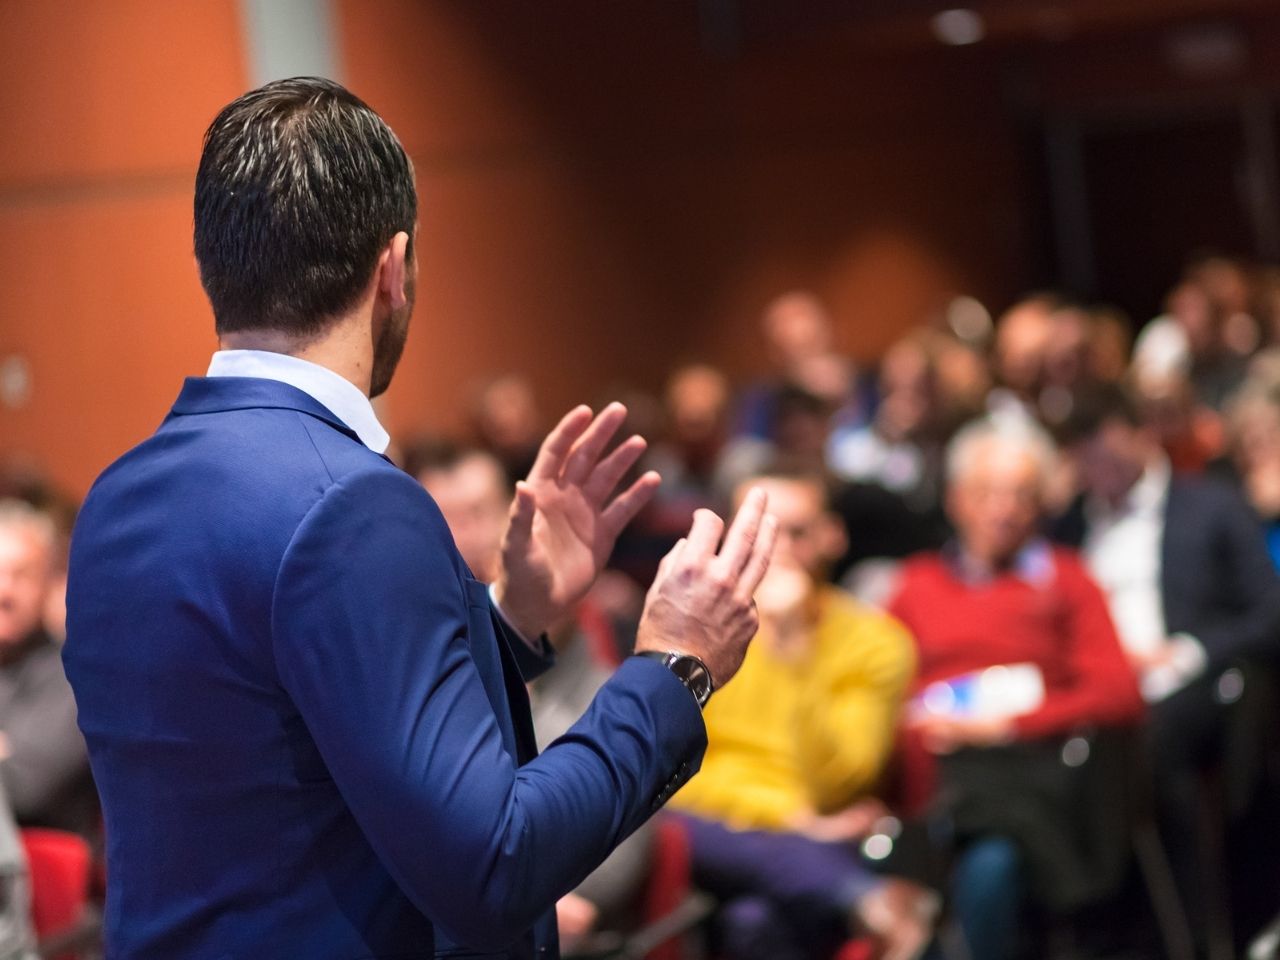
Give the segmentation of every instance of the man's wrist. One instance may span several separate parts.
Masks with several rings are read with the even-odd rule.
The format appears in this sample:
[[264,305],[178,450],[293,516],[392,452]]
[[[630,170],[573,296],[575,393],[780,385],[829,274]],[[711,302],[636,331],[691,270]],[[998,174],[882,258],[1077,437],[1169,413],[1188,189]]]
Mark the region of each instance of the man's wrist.
[[713,678],[706,664],[697,656],[673,650],[669,651],[648,649],[636,651],[635,656],[656,660],[669,670],[686,688],[694,698],[700,709],[704,708],[715,688]]
[[539,638],[544,634],[545,628],[533,624],[515,614],[505,600],[505,595],[499,581],[489,586],[490,601],[501,618],[517,635],[524,642],[531,647],[537,648]]

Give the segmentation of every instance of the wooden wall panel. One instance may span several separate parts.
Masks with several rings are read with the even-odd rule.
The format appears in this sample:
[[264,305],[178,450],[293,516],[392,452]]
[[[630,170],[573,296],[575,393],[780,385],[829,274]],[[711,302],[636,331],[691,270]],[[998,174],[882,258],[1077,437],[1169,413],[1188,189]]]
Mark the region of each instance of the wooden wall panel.
[[151,432],[166,412],[185,375],[202,372],[214,344],[212,318],[199,286],[191,251],[192,187],[203,131],[219,107],[243,90],[244,71],[236,0],[117,0],[97,2],[0,0],[0,236],[0,357],[24,357],[32,374],[29,401],[17,410],[0,407],[0,461],[15,459],[40,464],[67,490],[82,495],[101,468]]
[[0,260],[7,278],[3,293],[6,314],[19,322],[7,323],[0,341],[1,351],[26,357],[33,375],[30,403],[19,411],[0,412],[5,454],[37,455],[61,483],[82,494],[102,467],[155,429],[176,396],[185,375],[202,373],[216,344],[211,317],[201,291],[190,251],[190,205],[185,193],[7,210],[0,214]]
[[241,87],[244,78],[236,0],[113,0],[103,3],[80,0],[0,0],[0,116],[5,134],[0,140],[0,186],[47,185],[101,178],[136,177],[193,169],[199,155],[201,133],[218,108]]

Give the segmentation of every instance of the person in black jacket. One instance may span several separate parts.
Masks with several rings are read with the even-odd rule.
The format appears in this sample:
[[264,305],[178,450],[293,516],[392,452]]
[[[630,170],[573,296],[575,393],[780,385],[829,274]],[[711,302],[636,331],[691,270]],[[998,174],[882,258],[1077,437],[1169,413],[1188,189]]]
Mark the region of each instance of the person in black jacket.
[[1106,387],[1079,396],[1059,436],[1078,461],[1084,494],[1058,524],[1059,538],[1081,547],[1091,571],[1106,593],[1113,618],[1148,705],[1151,756],[1156,782],[1157,812],[1193,928],[1202,935],[1201,907],[1214,892],[1204,887],[1205,866],[1197,851],[1197,824],[1205,769],[1225,762],[1229,732],[1239,719],[1243,687],[1249,676],[1273,671],[1280,657],[1280,580],[1269,557],[1260,521],[1234,488],[1205,478],[1175,474],[1157,440],[1120,387]]

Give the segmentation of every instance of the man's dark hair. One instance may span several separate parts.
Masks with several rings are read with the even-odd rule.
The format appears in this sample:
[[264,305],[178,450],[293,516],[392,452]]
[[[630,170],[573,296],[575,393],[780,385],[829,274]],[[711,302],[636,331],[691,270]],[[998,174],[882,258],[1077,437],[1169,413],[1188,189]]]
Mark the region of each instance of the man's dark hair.
[[1140,410],[1129,392],[1117,384],[1104,383],[1092,385],[1079,391],[1073,396],[1071,409],[1062,422],[1052,430],[1054,438],[1062,448],[1087,441],[1098,434],[1107,424],[1117,422],[1133,427],[1142,427],[1145,422]]
[[196,179],[194,214],[194,246],[203,285],[212,305],[218,333],[266,328],[304,337],[322,332],[327,320],[349,308],[369,281],[380,250],[401,230],[412,236],[416,219],[416,195],[412,166],[396,135],[372,109],[340,85],[327,79],[304,77],[274,82],[245,94],[225,107],[208,128]]
[[829,401],[804,387],[790,383],[783,383],[774,391],[773,400],[772,418],[774,426],[791,416],[827,417],[831,415],[832,407]]
[[457,467],[465,457],[469,451],[453,439],[434,436],[423,436],[405,445],[402,456],[403,470],[416,478],[426,471],[451,470]]
[[739,487],[746,487],[757,481],[777,481],[807,485],[820,490],[822,507],[826,510],[830,508],[839,487],[837,480],[829,473],[823,469],[780,453],[769,458],[745,480],[740,483]]
[[514,485],[507,480],[506,472],[498,458],[488,451],[480,447],[463,445],[450,438],[433,436],[425,436],[405,445],[401,459],[404,471],[416,479],[421,479],[423,472],[451,472],[467,461],[477,457],[490,461],[502,480],[504,493],[514,493]]

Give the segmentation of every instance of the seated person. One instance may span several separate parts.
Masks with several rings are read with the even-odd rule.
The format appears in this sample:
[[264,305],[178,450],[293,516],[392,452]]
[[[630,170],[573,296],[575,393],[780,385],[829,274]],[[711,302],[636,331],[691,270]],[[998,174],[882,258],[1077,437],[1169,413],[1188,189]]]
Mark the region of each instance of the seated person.
[[[1252,798],[1254,771],[1265,769],[1262,753],[1236,738],[1247,729],[1264,743],[1271,739],[1274,721],[1267,713],[1252,714],[1264,701],[1242,697],[1256,676],[1260,680],[1280,662],[1280,580],[1271,561],[1260,519],[1231,485],[1176,472],[1154,433],[1124,391],[1113,387],[1082,395],[1061,432],[1079,461],[1085,495],[1060,522],[1060,534],[1081,545],[1090,569],[1104,588],[1128,658],[1148,705],[1148,730],[1156,788],[1156,814],[1196,939],[1208,942],[1210,914],[1205,905],[1218,894],[1210,880],[1213,864],[1200,842],[1202,776],[1216,767],[1244,807]],[[1253,885],[1241,865],[1249,858],[1236,855],[1230,865],[1241,890]]]
[[447,440],[424,439],[406,448],[403,468],[422,484],[441,510],[462,556],[474,576],[482,582],[491,583],[499,570],[499,551],[508,521],[508,511],[515,490],[497,456],[476,448],[465,448]]
[[[404,465],[435,499],[468,566],[478,579],[489,583],[496,574],[513,490],[500,461],[485,450],[463,448],[446,441],[424,440],[407,449]],[[562,944],[568,951],[589,934],[630,925],[628,912],[647,874],[653,836],[647,823],[621,844],[595,872],[556,905]],[[610,674],[592,654],[579,623],[555,625],[550,638],[558,653],[556,667],[538,679],[531,691],[535,730],[541,750],[579,719]]]
[[[916,637],[919,667],[902,749],[904,802],[909,812],[919,812],[938,799],[934,757],[966,748],[992,748],[1064,736],[1081,727],[1132,724],[1141,716],[1142,703],[1101,594],[1073,551],[1052,547],[1038,535],[1042,492],[1056,455],[1052,444],[1040,429],[1025,421],[983,419],[965,427],[947,448],[948,510],[957,533],[949,548],[907,561],[890,609]],[[1010,827],[1010,834],[961,837],[951,885],[953,910],[974,957],[997,960],[1013,956],[1018,937],[1020,876],[1033,865],[1025,862],[1029,838]],[[1023,809],[1019,797],[1009,796],[1010,813]],[[1025,763],[1025,756],[1010,756],[1012,763]],[[1052,764],[1058,764],[1056,744],[1051,751]],[[993,666],[1010,669],[982,674]]]
[[699,774],[675,795],[670,807],[686,817],[696,883],[726,903],[722,954],[734,960],[824,958],[858,930],[869,930],[884,942],[886,958],[916,957],[929,941],[935,895],[905,882],[877,877],[860,858],[855,842],[867,832],[878,805],[859,805],[876,783],[892,745],[901,698],[912,674],[912,642],[899,624],[824,583],[824,568],[843,551],[843,532],[827,508],[825,482],[820,475],[774,472],[748,481],[768,492],[770,512],[779,520],[778,540],[771,568],[757,595],[762,625],[733,684],[713,694],[705,710],[709,745]]
[[58,645],[50,638],[43,621],[57,582],[58,533],[52,519],[21,500],[0,500],[0,780],[18,824],[74,831],[92,840],[98,832],[99,804],[88,761],[86,745],[78,727],[75,699],[64,673]]

